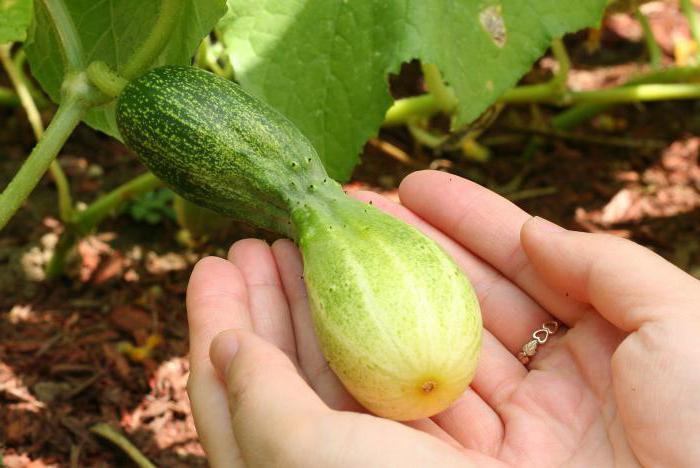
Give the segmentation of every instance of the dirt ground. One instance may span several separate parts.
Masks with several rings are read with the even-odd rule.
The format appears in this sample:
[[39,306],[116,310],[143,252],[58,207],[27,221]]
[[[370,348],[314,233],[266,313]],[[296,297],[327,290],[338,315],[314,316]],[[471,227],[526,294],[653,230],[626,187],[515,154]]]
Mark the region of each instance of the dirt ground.
[[[127,209],[107,219],[95,233],[78,244],[81,257],[71,264],[69,277],[53,282],[37,281],[62,228],[57,219],[55,188],[47,176],[0,237],[0,456],[7,467],[80,466],[129,466],[123,451],[88,430],[94,423],[109,423],[158,466],[207,466],[194,429],[185,388],[188,372],[187,326],[183,299],[191,265],[204,254],[222,255],[233,240],[251,236],[273,237],[234,223],[203,245],[184,247],[176,240],[179,226],[164,213],[156,224],[140,221]],[[679,101],[620,106],[566,135],[543,135],[537,125],[538,112],[544,120],[558,111],[553,107],[507,107],[479,141],[489,146],[492,154],[488,163],[469,160],[460,151],[435,152],[417,145],[405,129],[385,130],[367,146],[349,188],[370,188],[394,197],[397,184],[408,173],[419,168],[436,168],[465,176],[504,194],[524,209],[573,229],[614,233],[642,243],[700,278],[700,102]],[[567,38],[574,65],[569,84],[583,90],[621,83],[643,66],[644,51],[638,26],[628,15],[608,19],[597,52],[586,51],[586,33]],[[144,170],[124,146],[82,125],[66,144],[59,159],[71,181],[75,199],[86,203]],[[0,108],[0,187],[5,185],[32,147],[32,133],[21,110]],[[673,62],[674,38],[689,35],[676,9],[663,4],[649,13],[667,62]],[[414,63],[392,82],[397,96],[419,90]],[[146,358],[122,352],[127,347],[141,346],[159,336],[160,342]],[[523,82],[538,80],[551,68],[551,59],[544,58]],[[536,151],[525,151],[536,139]]]

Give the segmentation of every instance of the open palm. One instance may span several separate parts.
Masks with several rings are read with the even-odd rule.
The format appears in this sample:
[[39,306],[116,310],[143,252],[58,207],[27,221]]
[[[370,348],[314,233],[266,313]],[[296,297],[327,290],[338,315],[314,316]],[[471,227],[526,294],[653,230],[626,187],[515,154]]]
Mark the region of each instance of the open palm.
[[[677,466],[695,455],[692,441],[679,444],[674,434],[685,429],[692,431],[700,417],[700,409],[689,392],[678,391],[664,399],[663,388],[672,381],[690,386],[700,373],[700,358],[687,364],[692,369],[679,375],[676,366],[653,365],[660,359],[676,359],[674,346],[655,338],[675,334],[696,336],[700,329],[698,313],[691,317],[695,330],[672,318],[700,301],[697,282],[657,257],[626,241],[570,232],[530,216],[502,198],[477,185],[447,174],[425,171],[411,176],[400,187],[401,206],[371,193],[355,195],[416,226],[443,246],[469,276],[480,299],[485,329],[480,365],[471,386],[447,411],[428,419],[401,424],[366,415],[332,373],[317,346],[305,293],[301,255],[290,241],[278,241],[270,247],[262,241],[246,240],[234,244],[227,259],[208,258],[196,265],[187,294],[191,336],[191,375],[189,389],[199,435],[213,466],[446,466],[452,464],[539,466],[622,466],[644,464]],[[228,329],[248,330],[258,336],[238,332],[236,362],[228,371],[228,393],[210,360],[210,345],[215,336]],[[562,329],[541,346],[527,369],[514,357],[535,330],[551,319],[562,323]],[[231,351],[215,344],[211,353],[214,365]],[[670,287],[677,287],[688,284],[683,294],[671,294]],[[693,414],[678,414],[681,404]],[[615,258],[602,256],[612,248]]]

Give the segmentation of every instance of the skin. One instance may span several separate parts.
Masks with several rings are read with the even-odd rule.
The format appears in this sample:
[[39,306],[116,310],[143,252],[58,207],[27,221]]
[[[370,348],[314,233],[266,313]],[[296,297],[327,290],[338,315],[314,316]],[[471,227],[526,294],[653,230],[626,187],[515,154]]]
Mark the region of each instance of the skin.
[[[683,467],[700,466],[700,353],[696,344],[700,333],[700,282],[641,246],[612,236],[568,231],[540,218],[533,218],[503,198],[471,182],[443,173],[423,170],[406,177],[399,190],[401,206],[372,193],[355,195],[414,225],[441,244],[468,274],[480,298],[485,329],[483,348],[476,376],[469,389],[449,409],[432,418],[403,424],[370,416],[347,394],[326,365],[313,334],[303,281],[301,257],[293,243],[282,239],[271,246],[252,238],[234,243],[227,259],[209,257],[199,261],[192,274],[187,295],[191,346],[191,373],[188,388],[199,436],[213,467],[486,466],[626,466]],[[533,331],[552,318],[564,325],[539,351],[527,368],[514,357]]]

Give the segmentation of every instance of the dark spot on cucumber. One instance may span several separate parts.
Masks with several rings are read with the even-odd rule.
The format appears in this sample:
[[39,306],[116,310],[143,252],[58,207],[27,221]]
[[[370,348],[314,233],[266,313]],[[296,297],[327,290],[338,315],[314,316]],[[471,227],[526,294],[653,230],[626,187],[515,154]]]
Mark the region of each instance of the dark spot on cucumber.
[[435,388],[438,385],[433,381],[432,380],[425,382],[421,387],[421,391],[422,389],[423,393],[428,394],[432,392]]

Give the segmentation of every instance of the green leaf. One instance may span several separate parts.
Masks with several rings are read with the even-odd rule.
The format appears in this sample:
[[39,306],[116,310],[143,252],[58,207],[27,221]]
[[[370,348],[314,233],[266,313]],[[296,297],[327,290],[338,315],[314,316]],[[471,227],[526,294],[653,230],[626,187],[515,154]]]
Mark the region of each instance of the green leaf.
[[32,17],[32,0],[0,0],[0,44],[25,41],[26,36],[26,32]]
[[[119,72],[137,48],[147,37],[158,16],[160,1],[124,0],[115,1],[107,0],[42,0],[37,2],[34,21],[30,29],[26,50],[33,74],[55,102],[59,102],[61,85],[65,74],[72,62],[74,68],[83,69],[93,61],[102,60]],[[186,0],[171,39],[153,66],[168,64],[189,64],[201,39],[209,33],[218,20],[225,12],[225,0]],[[114,116],[114,103],[92,109],[85,119],[88,124],[113,136],[119,138]],[[73,31],[72,35],[65,32]]]
[[349,177],[364,142],[376,133],[391,102],[387,86],[387,74],[397,71],[402,62],[415,58],[437,65],[459,99],[457,124],[466,123],[476,118],[505,91],[515,85],[518,80],[546,50],[552,40],[570,31],[597,24],[608,0],[392,0],[383,1],[311,0],[302,2],[297,0],[228,0],[230,12],[219,24],[220,36],[229,50],[237,78],[243,86],[290,118],[312,142],[333,178],[344,180]]

